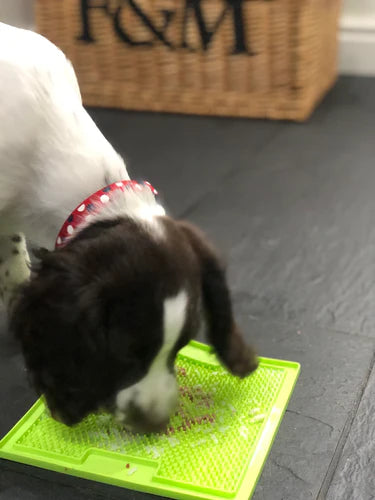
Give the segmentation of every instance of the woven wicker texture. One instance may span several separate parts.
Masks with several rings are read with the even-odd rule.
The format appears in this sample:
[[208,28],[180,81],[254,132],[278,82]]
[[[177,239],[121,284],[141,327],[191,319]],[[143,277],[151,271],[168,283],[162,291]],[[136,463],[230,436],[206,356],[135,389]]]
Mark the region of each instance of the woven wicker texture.
[[279,119],[304,120],[309,117],[318,102],[335,81],[337,72],[337,29],[341,0],[37,0],[36,7],[37,30],[64,51],[71,60],[76,70],[85,104],[126,109]]

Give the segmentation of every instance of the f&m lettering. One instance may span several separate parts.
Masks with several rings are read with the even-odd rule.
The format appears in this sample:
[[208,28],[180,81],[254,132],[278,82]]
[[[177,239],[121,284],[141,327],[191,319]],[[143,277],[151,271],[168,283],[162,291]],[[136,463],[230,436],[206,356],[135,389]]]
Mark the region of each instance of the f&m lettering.
[[173,16],[173,12],[164,10],[162,14],[164,17],[164,23],[161,29],[158,29],[147,16],[142,9],[138,6],[134,0],[127,0],[120,2],[115,10],[111,13],[108,0],[100,2],[93,0],[81,0],[82,34],[76,39],[92,43],[96,41],[92,32],[89,11],[93,9],[102,9],[106,14],[112,18],[115,31],[121,40],[125,43],[132,46],[149,46],[153,45],[153,39],[138,40],[134,39],[125,29],[121,24],[120,16],[123,8],[127,5],[133,11],[143,24],[154,36],[154,37],[167,46],[172,48],[172,44],[165,38],[164,34]]
[[[115,8],[109,6],[114,4],[108,0],[81,0],[82,33],[77,39],[92,43],[96,41],[92,32],[90,10],[95,9],[100,9],[111,18],[115,32],[124,43],[131,46],[153,46],[156,42],[161,43],[171,49],[183,48],[193,50],[187,39],[187,34],[190,23],[195,23],[199,32],[200,45],[203,51],[207,51],[225,19],[228,18],[232,20],[234,45],[230,49],[230,54],[245,54],[252,55],[246,36],[246,29],[243,12],[243,0],[223,0],[223,7],[213,24],[209,26],[204,17],[202,6],[205,0],[186,0],[182,3],[183,15],[181,32],[178,40],[170,40],[167,36],[167,30],[175,17],[176,11],[161,9],[159,13],[163,22],[157,25],[141,7],[137,4],[137,0],[119,0]],[[121,14],[124,8],[130,9],[150,35],[138,40],[131,32],[130,26],[125,26]]]
[[243,0],[225,0],[225,5],[222,12],[218,17],[212,28],[208,29],[207,24],[204,19],[201,5],[203,0],[186,0],[185,7],[183,27],[183,39],[182,46],[186,48],[190,48],[186,40],[186,31],[191,17],[195,18],[200,36],[203,50],[207,51],[214,36],[219,29],[226,16],[233,15],[233,26],[235,42],[232,50],[232,54],[251,53],[247,48],[244,21],[242,4]]

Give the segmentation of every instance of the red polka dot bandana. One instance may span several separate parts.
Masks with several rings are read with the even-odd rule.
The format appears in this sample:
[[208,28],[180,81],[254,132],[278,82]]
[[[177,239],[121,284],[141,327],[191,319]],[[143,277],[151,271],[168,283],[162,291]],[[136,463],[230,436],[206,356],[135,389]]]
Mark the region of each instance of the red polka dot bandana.
[[123,192],[127,189],[141,190],[148,188],[155,196],[159,193],[147,182],[139,183],[133,180],[125,180],[113,183],[105,187],[93,194],[76,207],[74,211],[70,215],[63,225],[58,234],[55,244],[56,249],[63,247],[74,234],[81,225],[87,224],[94,214],[100,212],[100,207],[110,202],[112,194],[117,191],[121,191]]

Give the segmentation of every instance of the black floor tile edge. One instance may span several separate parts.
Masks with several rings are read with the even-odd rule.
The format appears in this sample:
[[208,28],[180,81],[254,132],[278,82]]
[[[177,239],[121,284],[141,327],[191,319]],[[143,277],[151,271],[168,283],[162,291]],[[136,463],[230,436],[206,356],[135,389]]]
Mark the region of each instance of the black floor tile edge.
[[348,437],[359,408],[363,396],[373,369],[375,366],[375,353],[370,364],[367,375],[360,392],[355,404],[350,411],[344,427],[338,442],[333,456],[328,468],[318,495],[316,500],[325,500],[338,466]]

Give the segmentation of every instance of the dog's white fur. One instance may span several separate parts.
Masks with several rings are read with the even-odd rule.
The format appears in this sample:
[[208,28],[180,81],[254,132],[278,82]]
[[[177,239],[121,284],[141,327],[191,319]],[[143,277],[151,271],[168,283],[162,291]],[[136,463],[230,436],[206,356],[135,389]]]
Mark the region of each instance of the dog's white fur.
[[117,411],[117,418],[121,421],[126,420],[126,414],[129,404],[134,405],[146,414],[152,415],[152,421],[156,423],[164,424],[167,416],[165,410],[166,406],[171,412],[175,405],[177,400],[177,390],[175,377],[166,369],[168,358],[178,339],[185,322],[186,310],[188,300],[187,293],[182,289],[175,297],[167,299],[164,303],[164,342],[162,347],[155,358],[146,376],[136,384],[119,392],[116,399]]
[[116,191],[111,194],[111,203],[101,204],[97,213],[94,215],[86,217],[86,222],[78,229],[82,229],[87,225],[95,218],[95,220],[106,220],[115,218],[121,216],[126,216],[134,219],[148,230],[150,234],[156,237],[161,237],[163,234],[163,226],[159,223],[158,216],[165,216],[165,209],[157,202],[151,189],[145,185],[140,191],[131,187],[125,188],[125,191]]
[[[43,37],[32,32],[11,27],[0,23],[0,259],[0,288],[6,305],[10,306],[18,285],[29,278],[29,263],[24,236],[37,246],[53,249],[58,231],[73,209],[88,196],[110,183],[129,178],[124,162],[101,133],[83,107],[75,73],[70,63],[59,49]],[[164,309],[165,318],[164,343],[147,376],[137,385],[139,404],[146,412],[152,402],[157,398],[157,418],[166,418],[177,395],[174,379],[168,371],[166,366],[168,354],[173,348],[183,325],[185,316],[186,295],[182,294],[166,302]],[[125,196],[116,198],[98,217],[112,217],[127,214],[138,218],[147,223],[154,232],[158,234],[155,216],[164,214],[164,210],[155,201],[150,191],[142,198],[130,190]],[[122,416],[131,388],[118,394],[119,410]]]
[[83,107],[78,85],[73,68],[62,52],[45,38],[32,32],[0,24],[0,214],[0,234],[10,234],[20,232],[37,245],[52,249],[59,229],[71,212],[83,199],[111,182],[129,178],[124,162],[101,133]]

